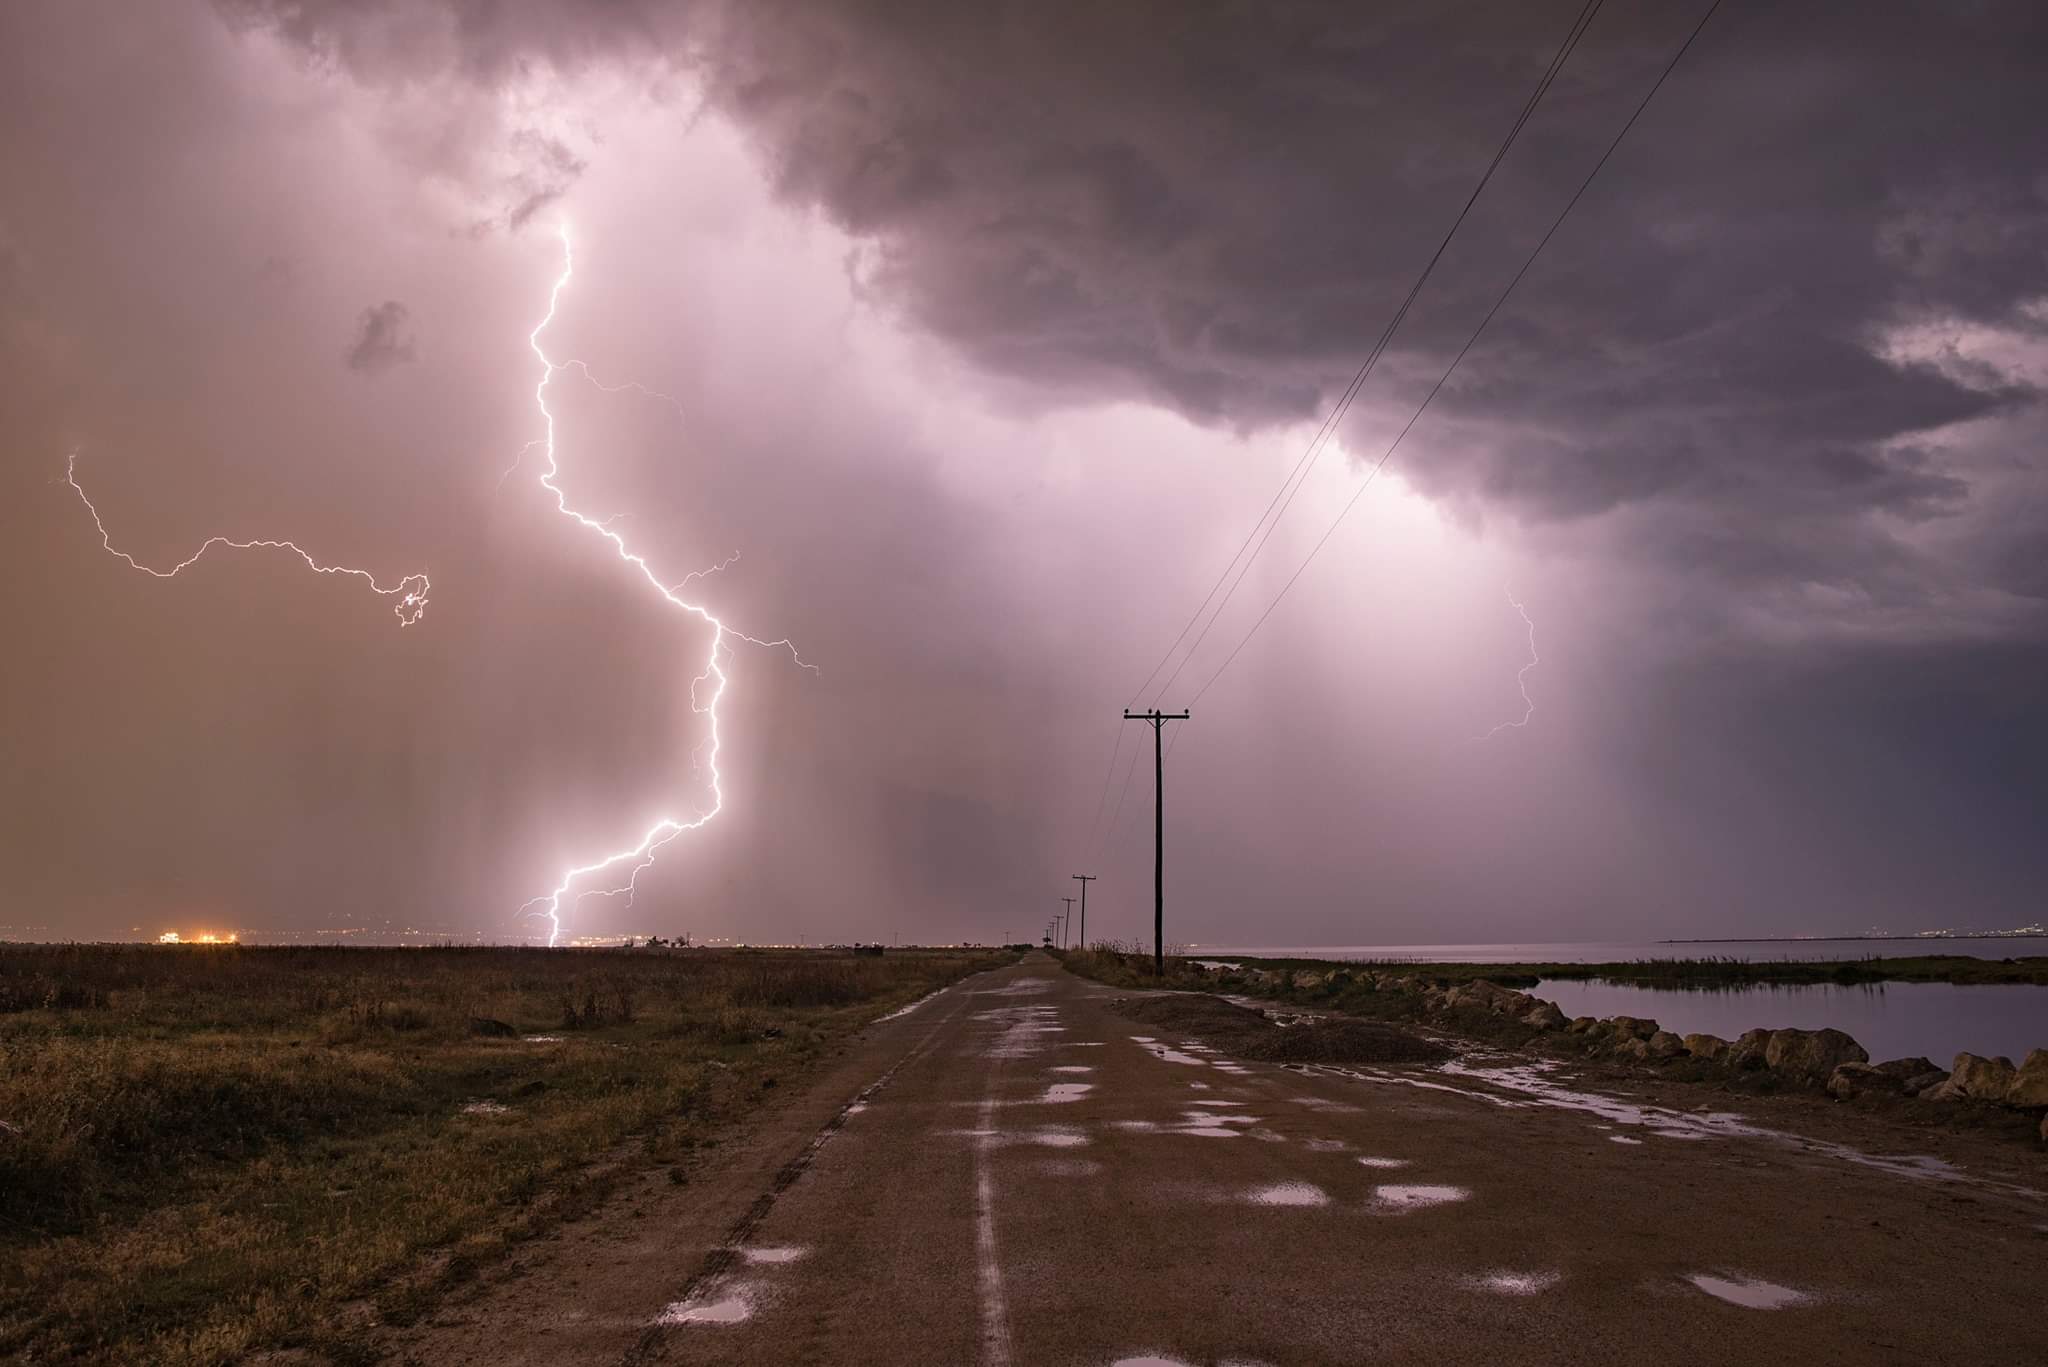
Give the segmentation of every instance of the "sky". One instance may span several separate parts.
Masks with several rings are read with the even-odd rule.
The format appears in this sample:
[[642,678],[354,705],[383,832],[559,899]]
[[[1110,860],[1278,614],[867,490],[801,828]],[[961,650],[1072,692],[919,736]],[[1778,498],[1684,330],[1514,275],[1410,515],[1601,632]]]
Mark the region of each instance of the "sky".
[[[2048,17],[2030,3],[1722,5],[1379,475],[1374,469],[1705,10],[1663,0],[1603,4],[1213,625],[1181,634],[1382,334],[1582,10],[1580,3],[1117,5],[499,0],[30,0],[0,10],[0,863],[0,936],[102,939],[204,929],[545,939],[532,901],[665,819],[694,824],[654,852],[567,882],[561,938],[659,933],[776,941],[1033,939],[1090,872],[1090,939],[1151,937],[1152,737],[1125,706],[1191,710],[1166,732],[1167,939],[1188,944],[1384,944],[1702,937],[2014,926],[2042,915],[2048,759],[2048,173]],[[171,579],[149,576],[216,538],[282,541],[371,578],[315,574],[287,549],[214,546]],[[381,592],[417,573],[432,587],[411,626]]]

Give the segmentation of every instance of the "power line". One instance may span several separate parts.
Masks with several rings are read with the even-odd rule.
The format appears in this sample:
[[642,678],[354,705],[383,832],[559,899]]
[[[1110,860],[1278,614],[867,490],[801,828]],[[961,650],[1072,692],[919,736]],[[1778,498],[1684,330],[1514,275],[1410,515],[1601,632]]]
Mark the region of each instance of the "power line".
[[1131,698],[1134,704],[1208,609],[1220,589],[1225,595],[1159,692],[1162,697],[1210,631],[1298,493],[1313,466],[1447,250],[1448,246],[1597,14],[1605,0],[1587,0],[1467,200],[1345,390],[1320,425],[1313,438],[1186,624]]
[[1209,690],[1262,626],[1359,501],[1543,251],[1720,6],[1722,0],[1712,0],[1707,9],[1534,248],[1410,418],[1309,553],[1219,667],[1188,701],[1190,707]]

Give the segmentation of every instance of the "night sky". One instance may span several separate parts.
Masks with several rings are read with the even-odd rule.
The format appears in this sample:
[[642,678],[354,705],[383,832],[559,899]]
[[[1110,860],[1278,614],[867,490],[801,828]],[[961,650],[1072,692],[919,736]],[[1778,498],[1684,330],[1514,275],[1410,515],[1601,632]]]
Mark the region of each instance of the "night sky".
[[[560,488],[672,584],[711,613],[784,651],[727,638],[716,818],[662,847],[634,897],[565,898],[564,936],[690,932],[749,940],[1031,937],[1089,871],[1092,935],[1150,935],[1150,734],[1118,720],[1339,398],[1438,245],[1582,4],[584,3],[543,0],[33,0],[0,9],[0,705],[0,936],[110,939],[194,927],[544,936],[519,907],[580,864],[712,808],[708,717],[691,706],[713,628],[670,605],[541,485],[540,361],[528,344],[573,242],[576,270],[542,339],[553,377]],[[1388,944],[1994,928],[2039,919],[2048,872],[2048,14],[2037,3],[1724,3],[1449,382],[1256,637],[1221,668],[1398,434],[1705,10],[1699,2],[1609,0],[1458,233],[1274,536],[1160,704],[1193,707],[1167,764],[1169,939],[1236,944]],[[360,579],[315,575],[286,550],[216,548],[168,581],[116,560],[65,475],[71,457],[116,549],[168,568],[214,537],[292,540],[321,562],[433,585],[412,627]]]

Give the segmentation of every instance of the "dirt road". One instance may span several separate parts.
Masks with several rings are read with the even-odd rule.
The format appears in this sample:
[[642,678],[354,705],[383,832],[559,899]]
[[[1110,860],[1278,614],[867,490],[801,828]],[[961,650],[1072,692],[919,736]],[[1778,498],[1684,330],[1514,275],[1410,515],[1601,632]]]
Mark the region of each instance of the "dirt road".
[[874,1028],[852,1052],[683,1188],[653,1182],[389,1348],[418,1363],[951,1364],[1269,1363],[2009,1363],[2048,1359],[2048,1212],[2037,1161],[1961,1170],[1865,1144],[1793,1139],[1753,1105],[1740,1118],[1589,1092],[1525,1061],[1469,1056],[1444,1068],[1306,1069],[1234,1061],[1136,1025],[1106,1009],[1114,994],[1039,957],[965,982]]

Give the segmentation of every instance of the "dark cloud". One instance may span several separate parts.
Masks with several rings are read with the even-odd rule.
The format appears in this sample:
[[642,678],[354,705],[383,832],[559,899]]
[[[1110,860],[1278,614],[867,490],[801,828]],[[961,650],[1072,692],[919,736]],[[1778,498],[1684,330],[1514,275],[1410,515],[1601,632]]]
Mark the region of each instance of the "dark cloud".
[[[125,929],[136,906],[250,907],[251,921],[421,915],[435,925],[497,927],[565,862],[660,812],[709,800],[686,682],[702,638],[642,595],[507,462],[536,432],[528,335],[552,278],[557,210],[587,243],[559,339],[609,380],[646,379],[683,409],[579,383],[559,395],[577,504],[613,514],[676,575],[745,551],[708,589],[748,627],[800,640],[823,680],[751,648],[735,656],[726,812],[649,876],[640,927],[871,931],[885,913],[938,932],[1029,924],[1075,858],[1121,703],[1264,498],[1273,426],[1314,417],[1369,350],[1579,8],[1573,1],[1360,4],[262,0],[130,8],[76,0],[0,11],[0,396],[9,412],[0,582],[63,586],[0,603],[26,669],[6,672],[7,847],[18,897]],[[1860,928],[1874,907],[1912,921],[1951,869],[1988,921],[2037,876],[2043,563],[2048,183],[2040,168],[2045,18],[2034,5],[1726,5],[1392,467],[1458,523],[1443,536],[1411,499],[1372,499],[1212,695],[1170,761],[1179,923],[1193,939],[1240,934],[1246,906],[1326,941],[1739,929]],[[1697,9],[1610,4],[1465,228],[1351,416],[1346,448],[1376,460],[1694,20]],[[75,446],[124,547],[173,561],[211,535],[286,534],[389,575],[430,568],[435,606],[401,634],[381,604],[253,554],[163,586],[105,557],[60,470]],[[433,323],[433,344],[373,394],[335,363],[340,319],[391,295]],[[1141,769],[1097,891],[1112,934],[1141,925],[1150,855]],[[1322,528],[1289,524],[1186,680],[1202,680]],[[1533,725],[1473,746],[1514,695],[1524,636],[1493,578],[1511,575],[1543,642]],[[364,360],[412,349],[396,300],[364,316]],[[589,924],[636,925],[618,903],[588,903]],[[823,283],[802,264],[810,240],[830,243]]]
[[[1205,421],[1247,426],[1311,417],[1332,399],[1379,332],[1575,14],[1577,5],[1125,4],[781,4],[480,7],[407,0],[235,0],[231,8],[374,80],[417,75],[423,51],[483,81],[535,59],[573,70],[605,57],[688,67],[759,143],[781,191],[879,243],[869,285],[985,366],[1066,398],[1148,397]],[[2008,320],[2048,290],[2048,192],[2035,133],[2048,119],[2048,16],[2028,3],[1864,5],[1730,6],[1716,18],[1402,458],[1422,486],[1531,518],[1577,518],[1644,501],[1683,501],[1742,530],[1749,569],[1783,560],[1823,517],[1844,525],[1837,538],[1888,555],[1870,519],[1958,502],[1974,475],[1921,434],[2031,401],[2030,385],[1882,357],[1882,332],[1920,318]],[[1369,459],[1438,373],[1696,17],[1684,8],[1611,6],[1601,14],[1423,298],[1346,432]]]
[[410,312],[404,304],[395,300],[389,300],[364,310],[358,321],[357,335],[345,355],[349,369],[365,374],[376,374],[415,359],[415,344],[408,327]]

